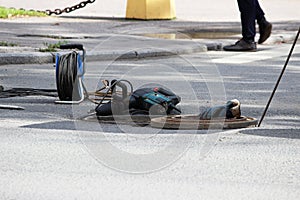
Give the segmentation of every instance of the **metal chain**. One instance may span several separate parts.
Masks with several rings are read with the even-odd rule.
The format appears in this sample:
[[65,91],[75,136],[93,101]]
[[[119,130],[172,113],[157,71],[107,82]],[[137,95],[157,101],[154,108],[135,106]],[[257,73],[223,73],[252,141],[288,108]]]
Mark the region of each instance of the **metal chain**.
[[39,11],[39,12],[43,12],[50,16],[50,15],[55,14],[55,15],[59,15],[63,13],[69,13],[81,8],[85,7],[88,4],[94,3],[97,0],[85,0],[87,1],[83,1],[73,6],[64,8],[65,9],[56,9],[52,11],[48,9],[48,10],[43,11]]

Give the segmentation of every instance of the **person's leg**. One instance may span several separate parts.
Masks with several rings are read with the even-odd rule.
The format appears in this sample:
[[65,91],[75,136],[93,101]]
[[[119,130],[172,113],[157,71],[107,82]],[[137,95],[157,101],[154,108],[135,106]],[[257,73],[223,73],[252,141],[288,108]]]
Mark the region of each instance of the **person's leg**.
[[265,14],[260,5],[258,1],[259,0],[255,0],[256,14],[257,23],[260,24],[262,24],[265,20],[266,22],[265,15]]
[[256,12],[256,16],[257,22],[259,26],[260,37],[258,41],[259,44],[261,44],[267,40],[270,37],[272,29],[272,24],[267,21],[265,17],[265,13],[264,12],[260,6],[260,5],[258,1],[259,0],[255,0]]
[[255,27],[256,15],[256,7],[254,2],[258,0],[237,0],[239,8],[241,14],[242,34],[243,38],[233,45],[224,46],[223,49],[226,51],[256,51],[257,47],[255,41],[254,42],[256,31]]
[[238,4],[241,15],[242,33],[243,39],[247,41],[248,42],[254,42],[254,40],[256,32],[255,25],[255,21],[257,17],[257,13],[256,8],[257,10],[256,4],[257,0],[237,0],[238,2]]

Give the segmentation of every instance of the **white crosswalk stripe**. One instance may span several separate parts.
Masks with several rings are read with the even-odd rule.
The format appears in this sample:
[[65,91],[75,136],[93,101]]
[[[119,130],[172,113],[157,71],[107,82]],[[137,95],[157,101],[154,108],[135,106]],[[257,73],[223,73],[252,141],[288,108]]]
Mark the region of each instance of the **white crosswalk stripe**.
[[[212,61],[214,63],[219,63],[238,64],[242,64],[254,62],[258,61],[263,60],[271,59],[281,57],[287,57],[288,54],[290,50],[290,45],[282,45],[282,46],[274,48],[269,48],[255,52],[227,52],[229,53],[225,55],[223,51],[223,57],[219,58],[221,57],[214,58],[218,52],[209,52],[209,55],[213,58]],[[300,51],[296,49],[295,49],[295,53]],[[286,54],[281,53],[286,51]]]

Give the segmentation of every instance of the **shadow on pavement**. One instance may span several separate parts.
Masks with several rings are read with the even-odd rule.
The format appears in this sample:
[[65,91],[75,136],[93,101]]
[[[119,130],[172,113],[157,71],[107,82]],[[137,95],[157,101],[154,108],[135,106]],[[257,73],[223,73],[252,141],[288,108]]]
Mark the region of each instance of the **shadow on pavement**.
[[[22,126],[22,128],[46,129],[59,130],[88,131],[97,132],[102,133],[100,132],[119,134],[129,133],[133,134],[138,133],[146,135],[149,134],[153,134],[153,130],[157,134],[182,134],[186,135],[195,134],[212,134],[221,132],[224,130],[187,130],[157,129],[153,128],[149,125],[143,127],[126,124],[119,124],[103,123],[83,121],[55,121],[51,122],[39,123]],[[142,129],[143,129],[143,132],[136,132]]]
[[243,130],[239,132],[243,134],[244,134],[260,136],[267,137],[288,138],[286,139],[300,139],[300,129],[249,129],[247,130]]

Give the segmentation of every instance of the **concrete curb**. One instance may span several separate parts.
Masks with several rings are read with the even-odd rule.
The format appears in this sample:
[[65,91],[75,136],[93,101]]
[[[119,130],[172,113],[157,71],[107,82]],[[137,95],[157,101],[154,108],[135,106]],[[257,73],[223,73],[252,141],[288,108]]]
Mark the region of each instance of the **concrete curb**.
[[[200,52],[206,52],[208,48],[206,45],[199,44],[195,43],[195,45],[188,45],[181,48],[175,48],[166,50],[153,48],[140,49],[132,51],[113,51],[115,50],[109,51],[110,50],[104,51],[95,51],[87,52],[86,57],[87,61],[99,61],[121,59],[138,59],[150,57],[172,56],[184,54],[188,54]],[[47,53],[37,52],[19,52],[17,53],[0,53],[0,65],[19,64],[35,64],[50,63],[54,63],[56,53],[60,52]],[[210,45],[210,48],[218,48],[211,45]]]
[[25,53],[0,53],[0,65],[17,64],[22,64],[45,63],[50,63],[54,62],[54,58],[52,54],[50,53],[32,52],[29,53],[27,52]]
[[140,59],[150,57],[151,57],[172,56],[184,54],[188,54],[200,52],[206,52],[208,48],[207,47],[206,45],[193,45],[195,46],[190,46],[182,48],[176,48],[168,50],[160,49],[156,49],[148,48],[135,50],[127,52],[125,51],[117,51],[97,52],[93,51],[91,52],[87,52],[87,60],[90,61],[112,60],[119,59]]
[[[188,43],[179,47],[172,48],[167,50],[155,48],[143,48],[131,51],[113,50],[96,51],[88,52],[86,57],[87,61],[99,61],[121,59],[138,59],[150,57],[173,56],[178,55],[204,52],[212,50],[222,50],[223,46],[229,43],[229,41],[218,42],[214,42],[210,40],[207,40],[207,43],[201,44],[196,42],[192,44]],[[57,52],[50,53],[48,52],[44,53],[40,52],[18,52],[16,53],[0,53],[0,65],[21,64],[33,64],[54,63],[55,59],[55,55]],[[274,34],[267,40],[265,44],[271,44],[286,43],[294,40],[296,35],[297,34],[291,33],[287,33],[283,34]]]

